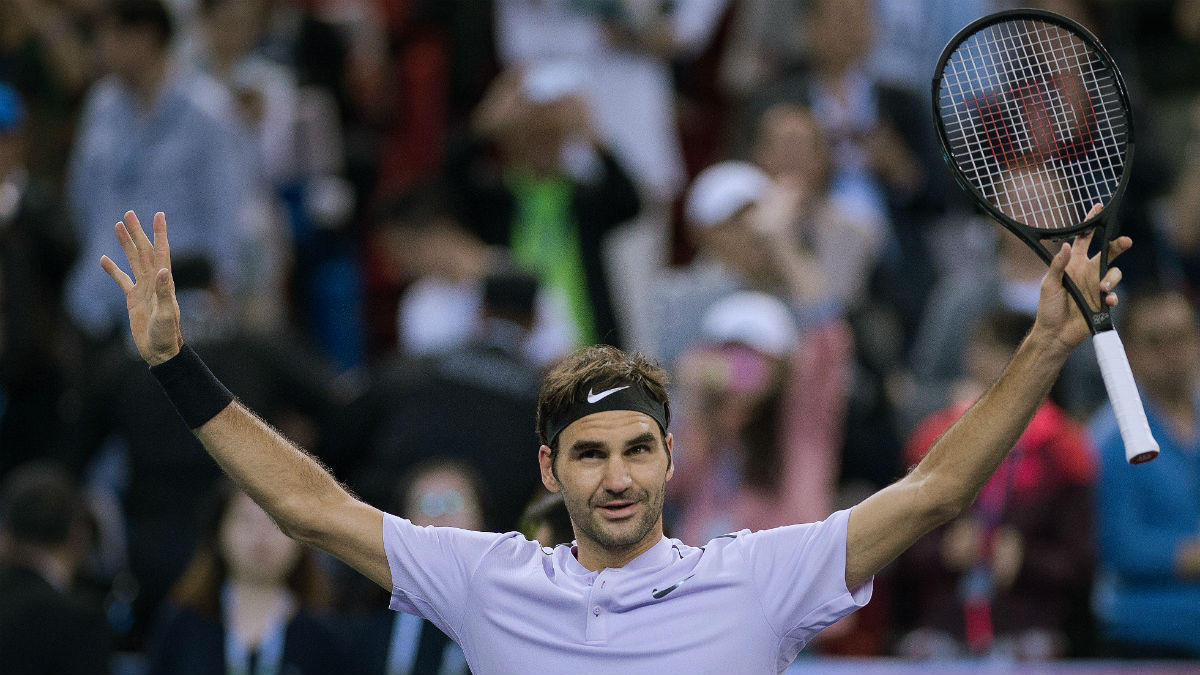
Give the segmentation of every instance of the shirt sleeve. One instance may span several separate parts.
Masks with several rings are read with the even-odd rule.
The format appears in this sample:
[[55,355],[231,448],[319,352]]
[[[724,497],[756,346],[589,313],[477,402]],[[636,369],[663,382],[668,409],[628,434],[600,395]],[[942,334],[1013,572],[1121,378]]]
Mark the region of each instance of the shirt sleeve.
[[383,525],[384,544],[392,579],[390,608],[427,618],[455,640],[469,593],[471,578],[489,553],[498,547],[524,540],[518,533],[498,534],[432,526],[418,527],[408,520],[386,513]]
[[766,618],[778,634],[806,642],[820,630],[867,604],[873,592],[873,579],[852,590],[847,589],[845,582],[847,533],[849,509],[835,512],[822,522],[788,526],[749,533],[738,537],[736,545],[744,558],[753,577]]

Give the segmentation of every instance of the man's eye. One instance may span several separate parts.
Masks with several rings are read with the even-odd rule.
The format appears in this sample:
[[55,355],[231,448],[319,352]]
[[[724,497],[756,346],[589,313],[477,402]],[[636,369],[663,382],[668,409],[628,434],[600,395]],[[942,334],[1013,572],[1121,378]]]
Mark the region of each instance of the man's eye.
[[649,452],[650,450],[649,446],[643,445],[638,445],[630,448],[628,452],[631,454],[644,454]]

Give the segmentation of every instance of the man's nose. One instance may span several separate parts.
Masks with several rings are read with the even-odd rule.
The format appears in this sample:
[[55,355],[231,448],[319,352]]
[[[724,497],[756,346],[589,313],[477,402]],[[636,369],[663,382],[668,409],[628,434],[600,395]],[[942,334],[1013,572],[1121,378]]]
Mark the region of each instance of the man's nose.
[[632,478],[628,469],[627,463],[623,457],[612,457],[607,464],[604,479],[604,488],[611,493],[619,493],[624,491],[632,485]]

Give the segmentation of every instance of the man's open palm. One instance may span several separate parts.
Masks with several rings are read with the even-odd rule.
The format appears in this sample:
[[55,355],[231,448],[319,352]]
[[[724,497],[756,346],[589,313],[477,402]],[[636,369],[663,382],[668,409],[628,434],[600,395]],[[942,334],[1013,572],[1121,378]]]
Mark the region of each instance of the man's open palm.
[[180,312],[176,298],[170,260],[170,251],[167,237],[165,216],[161,211],[155,214],[153,222],[153,242],[148,239],[135,213],[127,211],[122,222],[115,223],[114,231],[130,265],[132,278],[106,255],[101,258],[101,266],[117,283],[125,295],[131,330],[136,347],[143,358],[151,365],[161,363],[176,355],[184,342],[180,325]]

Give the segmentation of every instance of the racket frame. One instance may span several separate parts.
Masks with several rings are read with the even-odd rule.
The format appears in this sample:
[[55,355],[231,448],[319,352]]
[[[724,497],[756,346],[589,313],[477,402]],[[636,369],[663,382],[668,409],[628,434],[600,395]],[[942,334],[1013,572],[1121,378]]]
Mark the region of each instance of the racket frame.
[[[959,185],[996,220],[1028,244],[1049,265],[1054,254],[1043,245],[1043,241],[1061,242],[1100,228],[1103,235],[1099,247],[1101,277],[1107,272],[1109,243],[1118,231],[1114,205],[1120,201],[1128,182],[1135,144],[1132,108],[1123,77],[1113,58],[1094,35],[1075,21],[1048,11],[1032,9],[1015,9],[992,13],[972,22],[956,33],[939,56],[932,80],[932,99],[935,123],[944,158]],[[981,193],[954,159],[942,112],[941,86],[945,67],[962,43],[979,31],[992,25],[1017,20],[1031,20],[1057,25],[1079,38],[1110,71],[1115,90],[1125,115],[1125,151],[1117,184],[1100,212],[1072,226],[1049,231],[1020,223],[1004,213]],[[1091,299],[1098,302],[1099,310],[1092,309],[1090,302],[1070,277],[1064,273],[1061,280],[1087,320],[1106,387],[1125,447],[1126,459],[1131,465],[1153,460],[1159,453],[1159,447],[1151,433],[1126,354],[1113,325],[1111,313],[1102,297]]]
[[[1118,234],[1115,211],[1108,208],[1118,203],[1123,195],[1128,182],[1135,144],[1132,108],[1123,77],[1115,61],[1096,36],[1075,21],[1052,12],[1034,9],[1013,9],[995,12],[967,24],[950,39],[939,56],[931,84],[934,119],[944,158],[958,184],[990,215],[1028,244],[1048,265],[1054,256],[1041,242],[1063,242],[1094,229],[1101,229],[1103,236],[1099,248],[1101,276],[1108,268],[1108,242]],[[1070,227],[1046,231],[1017,222],[986,198],[967,176],[952,155],[949,136],[940,110],[942,106],[941,86],[946,65],[963,42],[976,33],[989,26],[1023,19],[1055,24],[1080,38],[1111,72],[1115,90],[1126,115],[1125,149],[1120,176],[1112,194],[1099,213]],[[1063,283],[1086,318],[1092,335],[1113,329],[1111,313],[1102,298],[1097,298],[1099,310],[1092,309],[1088,299],[1069,276],[1064,273]]]

